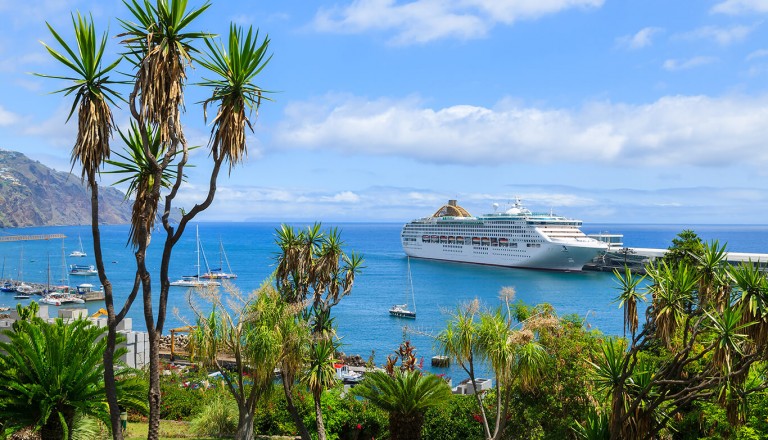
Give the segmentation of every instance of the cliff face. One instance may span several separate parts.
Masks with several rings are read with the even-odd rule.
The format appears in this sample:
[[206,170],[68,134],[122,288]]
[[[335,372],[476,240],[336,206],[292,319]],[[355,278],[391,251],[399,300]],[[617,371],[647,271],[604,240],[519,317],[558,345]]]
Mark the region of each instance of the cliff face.
[[[23,153],[0,149],[0,227],[15,227],[90,224],[91,214],[90,194],[85,184],[81,182],[79,175],[56,171],[28,158]],[[124,224],[130,221],[131,202],[124,199],[124,193],[112,187],[100,187],[100,212],[99,219],[102,224]]]

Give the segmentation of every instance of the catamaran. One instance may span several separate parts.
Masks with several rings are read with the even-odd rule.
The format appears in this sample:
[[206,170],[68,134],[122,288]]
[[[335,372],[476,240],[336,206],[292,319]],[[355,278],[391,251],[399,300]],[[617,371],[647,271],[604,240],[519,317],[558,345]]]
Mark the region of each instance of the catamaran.
[[184,276],[179,280],[171,282],[170,285],[176,287],[187,287],[202,288],[215,286],[219,286],[221,284],[217,281],[205,280],[201,279],[200,270],[200,262],[201,246],[199,236],[199,227],[196,227],[196,235],[197,273],[196,275],[190,275]]
[[84,250],[81,238],[82,237],[78,236],[79,244],[79,250],[75,250],[70,253],[69,256],[72,257],[86,257],[87,255]]
[[[224,250],[223,243],[220,238],[220,261],[219,268],[213,269],[208,269],[208,262],[205,257],[205,253],[203,251],[202,253],[206,266],[207,272],[201,275],[200,274],[200,278],[207,279],[232,279],[237,278],[236,274],[232,272],[227,256]],[[223,271],[224,264],[226,262],[227,272]]]

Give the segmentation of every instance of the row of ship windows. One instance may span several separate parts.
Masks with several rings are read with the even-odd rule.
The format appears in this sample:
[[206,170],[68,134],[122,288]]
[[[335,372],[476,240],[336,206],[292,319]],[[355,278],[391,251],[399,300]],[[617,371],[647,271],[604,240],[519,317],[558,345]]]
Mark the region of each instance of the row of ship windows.
[[[482,237],[442,236],[436,236],[422,235],[422,243],[431,243],[467,245],[471,244],[473,245],[490,246],[511,247],[515,248],[519,246],[517,242],[511,242],[506,238]],[[531,242],[526,243],[526,247],[541,247],[541,243]],[[417,241],[413,238],[406,238],[405,241]]]

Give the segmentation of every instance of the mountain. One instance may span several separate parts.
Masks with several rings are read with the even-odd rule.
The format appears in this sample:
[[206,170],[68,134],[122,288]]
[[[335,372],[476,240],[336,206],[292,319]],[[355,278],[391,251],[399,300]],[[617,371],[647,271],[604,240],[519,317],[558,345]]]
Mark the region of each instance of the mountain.
[[[0,227],[14,227],[91,224],[90,194],[79,175],[54,170],[17,152],[0,149]],[[102,224],[129,224],[131,211],[131,202],[125,200],[123,192],[111,187],[100,187],[100,210],[99,219]]]

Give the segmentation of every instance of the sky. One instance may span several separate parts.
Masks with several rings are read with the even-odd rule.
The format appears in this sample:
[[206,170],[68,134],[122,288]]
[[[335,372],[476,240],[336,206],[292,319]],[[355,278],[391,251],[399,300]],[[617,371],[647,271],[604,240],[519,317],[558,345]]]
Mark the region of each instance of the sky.
[[[255,82],[271,94],[252,118],[254,131],[248,134],[248,161],[221,176],[213,206],[198,218],[204,221],[365,221],[404,222],[431,214],[451,198],[474,214],[484,214],[518,197],[533,211],[550,211],[588,223],[767,224],[768,208],[768,0],[337,0],[261,2],[217,0],[190,28],[226,36],[230,23],[253,27],[269,37],[272,59]],[[39,42],[58,47],[45,21],[72,43],[71,12],[91,13],[99,31],[109,34],[107,61],[114,60],[121,49],[115,36],[122,30],[116,17],[131,19],[122,1],[42,0],[22,3],[0,0],[0,148],[15,150],[58,170],[68,171],[77,122],[65,123],[72,98],[52,93],[67,84],[29,73],[65,74]],[[187,139],[194,145],[206,146],[210,130],[199,104],[211,92],[194,84],[206,73],[195,65],[190,71],[183,122]],[[196,149],[179,202],[187,208],[203,198],[211,163],[205,148]],[[129,119],[125,108],[115,110],[117,125],[126,127]],[[116,177],[104,173],[101,183],[111,185]],[[121,151],[119,137],[112,142],[112,150]]]

